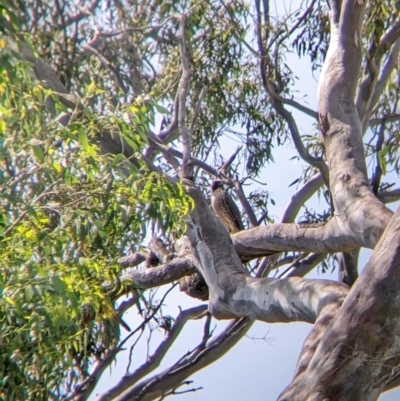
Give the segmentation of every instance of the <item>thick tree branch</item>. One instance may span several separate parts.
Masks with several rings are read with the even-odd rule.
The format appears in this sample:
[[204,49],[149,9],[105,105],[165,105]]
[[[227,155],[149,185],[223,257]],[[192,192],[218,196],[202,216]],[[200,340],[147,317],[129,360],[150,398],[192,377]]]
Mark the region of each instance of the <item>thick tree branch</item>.
[[[243,268],[237,255],[232,248],[227,230],[217,218],[213,215],[200,191],[185,181],[186,189],[195,201],[196,206],[188,226],[188,235],[193,247],[193,257],[194,263],[206,281],[210,294],[210,312],[217,318],[228,318],[245,316],[268,322],[282,322],[297,321],[314,322],[330,303],[343,298],[347,292],[347,287],[333,282],[306,280],[297,278],[283,279],[252,279]],[[289,306],[283,299],[291,299],[293,307]]]
[[400,188],[389,191],[382,191],[378,192],[378,197],[380,201],[386,204],[387,203],[395,202],[399,200],[400,200]]
[[352,286],[358,277],[358,265],[359,249],[349,252],[345,252],[340,255],[339,262],[339,281],[340,281],[346,284],[350,287]]
[[143,252],[136,252],[136,253],[122,257],[118,260],[119,265],[124,268],[133,267],[134,267],[138,265],[146,260],[146,254]]
[[298,190],[294,193],[289,202],[283,214],[281,221],[283,223],[289,223],[293,222],[295,218],[298,214],[301,208],[311,197],[324,183],[321,174],[317,173]]
[[[375,249],[367,265],[345,300],[341,309],[333,316],[331,322],[325,322],[323,332],[318,346],[311,347],[313,356],[298,371],[294,380],[281,396],[280,400],[302,401],[311,398],[316,400],[335,399],[367,400],[376,399],[397,372],[400,364],[400,343],[399,339],[400,325],[400,270],[400,210],[398,210],[391,220],[384,234]],[[349,376],[357,374],[357,379],[349,386]]]
[[181,258],[176,258],[169,262],[153,268],[141,269],[136,269],[125,273],[120,279],[124,282],[130,282],[133,284],[137,284],[146,288],[152,288],[173,282],[187,275],[197,272],[189,255]]
[[180,28],[178,38],[180,56],[181,60],[182,72],[181,79],[179,85],[179,103],[178,126],[181,137],[183,150],[182,169],[183,178],[188,178],[192,177],[192,169],[189,163],[191,156],[191,134],[186,125],[186,100],[189,89],[190,79],[190,73],[186,48],[186,30],[185,32],[186,15],[182,14],[180,17]]
[[167,391],[178,386],[185,380],[193,374],[203,368],[211,364],[220,358],[231,349],[246,333],[254,322],[249,319],[243,318],[233,322],[219,335],[206,346],[202,344],[172,366],[161,372],[154,377],[147,379],[126,391],[114,401],[133,401],[131,400],[150,401],[161,398]]
[[[322,253],[332,253],[336,252],[349,251],[360,246],[371,248],[376,244],[377,239],[374,231],[371,229],[371,234],[368,239],[363,235],[355,236],[350,232],[346,234],[337,222],[334,218],[324,225],[294,224],[275,224],[253,228],[248,230],[242,231],[232,235],[232,240],[236,251],[240,256],[242,260],[250,260],[257,257],[266,256],[276,252],[288,252],[292,251]],[[357,230],[363,230],[362,226],[358,226]],[[365,226],[367,231],[369,226]]]
[[326,184],[329,185],[329,173],[328,168],[326,164],[322,158],[318,158],[311,156],[307,150],[304,146],[303,142],[296,123],[291,113],[285,109],[281,103],[273,99],[272,103],[277,112],[284,118],[288,125],[289,129],[291,133],[292,139],[296,149],[299,155],[305,162],[318,169],[323,177]]
[[381,118],[375,118],[370,120],[369,122],[369,126],[375,126],[383,124],[381,123],[398,121],[400,120],[400,114],[396,113],[394,113],[385,116]]
[[107,391],[97,398],[97,401],[110,401],[114,399],[147,375],[153,371],[158,367],[168,351],[178,337],[188,320],[198,319],[202,317],[207,309],[207,305],[199,305],[199,306],[180,312],[171,328],[168,332],[166,337],[160,344],[152,355],[147,360],[144,364],[139,367],[132,373],[127,374],[121,378],[121,380],[112,388]]
[[[354,103],[354,99],[361,63],[361,26],[364,7],[363,3],[346,0],[342,5],[340,25],[331,20],[331,41],[325,62],[321,73],[319,85],[319,109],[321,125],[330,168],[330,188],[335,209],[335,216],[338,225],[344,232],[356,238],[360,245],[370,243],[369,247],[373,247],[385,228],[392,214],[371,192],[366,169],[362,139],[362,127]],[[360,227],[361,220],[365,226]]]

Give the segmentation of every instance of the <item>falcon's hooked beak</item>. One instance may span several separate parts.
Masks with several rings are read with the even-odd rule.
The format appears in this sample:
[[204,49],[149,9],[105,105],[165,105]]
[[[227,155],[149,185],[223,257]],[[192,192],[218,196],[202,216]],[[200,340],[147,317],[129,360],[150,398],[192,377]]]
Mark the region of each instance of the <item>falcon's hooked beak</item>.
[[223,190],[224,188],[223,183],[220,181],[213,181],[211,184],[211,192],[213,192],[218,189],[222,189]]

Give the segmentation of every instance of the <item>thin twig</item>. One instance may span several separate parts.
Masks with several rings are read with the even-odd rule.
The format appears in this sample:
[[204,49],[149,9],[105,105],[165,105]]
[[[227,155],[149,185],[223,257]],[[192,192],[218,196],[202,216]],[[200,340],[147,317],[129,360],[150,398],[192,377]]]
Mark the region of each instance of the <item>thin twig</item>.
[[255,214],[243,191],[242,186],[239,180],[237,178],[234,182],[234,186],[236,194],[251,223],[252,227],[254,227],[258,226],[258,222]]
[[242,146],[238,146],[234,153],[227,159],[219,170],[223,175],[227,176],[228,174],[228,170],[231,165],[242,148]]
[[207,88],[205,87],[203,87],[200,93],[193,115],[190,127],[190,132],[193,132],[198,115],[200,111],[201,105],[207,92]]
[[[60,182],[61,182],[61,179],[58,180],[52,183],[46,188],[34,199],[33,200],[30,206],[32,207],[34,205],[42,199],[42,198],[50,193],[52,188]],[[17,225],[25,218],[28,213],[27,211],[24,211],[10,226],[2,235],[7,236],[15,227]]]
[[129,93],[124,83],[122,78],[116,68],[98,51],[93,47],[88,44],[83,44],[83,48],[93,53],[99,60],[113,75],[118,85],[122,90],[125,94]]

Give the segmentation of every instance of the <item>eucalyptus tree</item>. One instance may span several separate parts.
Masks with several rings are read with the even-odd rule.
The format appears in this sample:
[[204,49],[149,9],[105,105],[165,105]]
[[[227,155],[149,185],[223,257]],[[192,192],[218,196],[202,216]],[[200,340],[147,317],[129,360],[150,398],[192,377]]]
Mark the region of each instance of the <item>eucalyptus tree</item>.
[[[396,1],[306,0],[295,11],[280,15],[265,1],[135,1],[98,0],[74,2],[59,0],[1,2],[1,77],[0,86],[1,176],[0,336],[1,396],[6,399],[87,400],[105,371],[129,341],[160,328],[167,333],[144,364],[131,369],[113,388],[98,396],[98,400],[151,400],[176,394],[191,375],[221,357],[235,345],[256,320],[273,323],[302,321],[312,325],[299,357],[294,378],[278,399],[283,400],[375,400],[384,391],[399,385],[399,212],[393,214],[384,204],[399,199],[400,191],[387,176],[388,171],[398,172],[398,63],[400,47],[400,6]],[[274,148],[290,140],[307,167],[294,179],[298,185],[280,222],[273,222],[267,211],[273,201],[262,184],[265,165],[273,161]],[[209,208],[209,183],[217,179],[230,186],[240,205],[248,228],[231,235]],[[284,62],[288,51],[307,58],[313,71],[320,70],[317,111],[292,96],[296,71]],[[204,335],[197,347],[159,374],[152,375],[189,320],[204,319]],[[158,301],[151,289],[178,283],[186,294],[203,302],[172,317],[163,313],[164,298]],[[338,281],[312,280],[302,277],[319,265],[336,267],[340,273]],[[314,136],[301,135],[291,110],[295,109],[314,119]],[[326,211],[320,214],[307,208],[307,201],[318,194],[326,199]],[[370,260],[358,278],[358,253],[361,248],[375,249]],[[212,318],[233,320],[221,334],[213,336],[209,326]],[[242,143],[230,157],[223,158],[220,149],[227,137]],[[125,311],[135,308],[142,322],[134,329],[124,319]],[[287,266],[280,278],[270,278],[280,266]],[[249,193],[245,185],[258,182],[258,189]],[[305,219],[295,222],[303,206]]]

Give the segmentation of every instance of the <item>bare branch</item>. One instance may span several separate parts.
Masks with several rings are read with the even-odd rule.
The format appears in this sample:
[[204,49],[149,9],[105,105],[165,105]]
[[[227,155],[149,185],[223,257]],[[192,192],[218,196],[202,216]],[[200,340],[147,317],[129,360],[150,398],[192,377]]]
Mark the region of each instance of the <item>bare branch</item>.
[[171,328],[168,332],[166,338],[162,341],[153,354],[149,357],[147,361],[133,372],[122,377],[120,381],[112,388],[105,392],[99,397],[98,396],[97,401],[110,401],[122,393],[127,389],[135,384],[158,367],[168,351],[178,337],[188,320],[197,319],[202,318],[207,309],[207,305],[199,305],[199,306],[180,312]]
[[285,98],[275,94],[274,97],[277,101],[292,107],[315,119],[317,122],[318,120],[318,113],[315,111],[297,102],[292,99]]
[[400,119],[400,114],[396,113],[394,113],[385,116],[381,118],[370,119],[369,122],[369,126],[371,127],[379,125],[385,122],[390,122],[399,121]]
[[97,360],[94,364],[89,376],[88,376],[86,380],[79,385],[75,387],[74,391],[71,397],[67,397],[66,401],[83,401],[87,400],[93,390],[104,372],[110,365],[114,360],[115,357],[118,352],[117,347],[113,346],[108,348],[105,355],[102,359]]
[[155,314],[157,313],[163,302],[168,293],[172,290],[174,286],[172,286],[164,295],[162,300],[149,316],[144,319],[143,322],[122,341],[117,345],[108,348],[103,358],[98,360],[94,365],[89,377],[85,381],[75,388],[73,395],[68,398],[67,401],[75,400],[76,401],[84,401],[88,399],[91,393],[100,379],[106,368],[112,363],[114,359],[116,354],[121,351],[124,345],[134,334],[140,330],[142,330],[149,321],[154,318]]
[[142,252],[136,252],[136,253],[122,257],[118,260],[119,265],[124,268],[130,267],[134,267],[138,265],[146,260],[146,254]]
[[169,390],[175,388],[194,373],[209,365],[220,358],[226,353],[244,336],[254,322],[249,319],[243,318],[232,322],[229,326],[203,349],[199,353],[197,348],[183,358],[174,365],[153,377],[147,379],[128,390],[119,397],[117,401],[128,401],[133,399],[144,401],[150,401],[163,396]]
[[234,182],[235,191],[237,196],[240,201],[242,206],[246,213],[249,219],[252,226],[255,227],[259,225],[256,217],[253,210],[246,197],[243,191],[240,181],[236,180]]
[[[347,287],[336,283],[320,282],[295,278],[285,279],[255,279],[249,276],[242,266],[240,260],[233,250],[227,230],[217,218],[213,215],[201,193],[191,182],[184,181],[186,189],[195,202],[195,209],[188,224],[188,236],[192,244],[193,262],[204,278],[208,286],[210,294],[210,311],[216,318],[223,319],[245,316],[268,322],[282,322],[297,321],[314,322],[331,301],[335,302],[344,297],[347,292]],[[285,237],[285,241],[295,241],[299,237],[308,235],[307,230],[295,225],[285,225],[303,231],[297,234],[293,233]],[[249,252],[260,250],[260,245],[253,242],[253,234],[258,230],[272,226],[266,226],[244,231],[249,233],[249,241],[253,244]],[[297,300],[290,305],[297,305],[293,308],[286,303],[279,302],[282,296],[286,299]],[[276,233],[270,242],[277,241],[276,237],[281,235]],[[227,293],[231,293],[232,297],[223,297]],[[236,234],[231,238],[237,243]],[[265,237],[260,241],[265,242]],[[309,231],[319,230],[315,228]]]
[[291,113],[286,110],[276,99],[272,99],[272,103],[277,112],[284,118],[287,123],[292,136],[293,142],[299,155],[305,162],[318,169],[324,179],[325,183],[329,184],[329,173],[328,168],[326,164],[322,158],[318,158],[311,156],[307,150],[304,146],[303,142],[296,123]]
[[326,254],[319,254],[314,253],[302,258],[298,258],[286,271],[279,276],[280,278],[299,277],[303,277],[316,267],[320,263],[326,258]]
[[271,100],[272,105],[277,112],[287,123],[295,146],[300,156],[304,161],[317,168],[321,173],[326,183],[329,184],[329,175],[328,168],[322,158],[316,158],[310,155],[308,151],[305,148],[303,143],[296,123],[291,113],[285,109],[281,101],[279,101],[274,86],[267,77],[266,73],[271,63],[263,43],[262,31],[261,29],[262,21],[259,0],[256,0],[257,22],[257,39],[260,55],[261,53],[260,68],[261,76],[264,88]]
[[358,277],[358,265],[359,249],[356,249],[355,251],[342,253],[339,260],[339,281],[340,281],[346,284],[350,287],[352,286]]
[[[391,48],[388,55],[387,59],[381,70],[381,72],[377,80],[374,91],[372,95],[371,103],[370,108],[370,113],[377,103],[384,90],[391,75],[393,71],[398,64],[398,59],[400,52],[400,37],[394,43]],[[400,16],[399,21],[400,23]]]
[[341,9],[342,4],[342,0],[329,0],[329,5],[331,9],[331,20],[333,25],[337,25],[339,24]]
[[207,88],[205,87],[203,87],[199,95],[199,97],[197,101],[195,109],[193,113],[190,129],[190,132],[193,132],[196,122],[198,115],[200,111],[201,103],[202,103],[207,92]]
[[[354,105],[354,99],[361,63],[361,26],[365,3],[348,0],[344,0],[341,13],[340,27],[331,22],[331,41],[327,56],[321,73],[319,85],[319,106],[320,120],[330,168],[330,187],[338,225],[352,233],[354,237],[358,237],[359,246],[363,243],[376,243],[390,219],[392,214],[371,192],[365,162],[361,123]],[[368,239],[362,239],[356,227],[360,215],[370,216],[370,227],[374,226],[377,231]]]
[[88,399],[91,393],[100,379],[104,371],[114,359],[117,353],[121,351],[128,340],[139,331],[144,329],[151,319],[152,320],[163,304],[165,299],[175,286],[174,284],[165,293],[156,307],[152,309],[151,314],[147,316],[137,328],[129,333],[125,338],[116,345],[109,347],[102,359],[98,359],[93,368],[89,376],[79,385],[75,389],[74,394],[66,400],[84,401]]
[[372,248],[375,238],[370,238],[371,243],[367,244],[364,238],[359,238],[363,241],[362,246],[350,233],[346,235],[337,224],[336,219],[332,219],[324,225],[315,226],[311,226],[307,224],[273,224],[265,226],[261,226],[233,234],[232,239],[236,251],[240,256],[241,260],[247,261],[258,257],[267,256],[277,252],[288,252],[292,251],[322,253],[332,253],[336,252],[349,251],[360,246]]
[[186,126],[186,100],[190,81],[190,73],[187,55],[185,32],[186,15],[182,14],[180,17],[180,29],[178,37],[180,55],[181,59],[182,73],[181,79],[179,85],[179,102],[178,125],[183,147],[182,172],[182,178],[188,178],[192,176],[192,169],[189,164],[191,156],[191,135]]
[[[363,125],[363,132],[365,132],[368,126],[368,121],[371,114],[388,81],[392,72],[396,66],[398,57],[400,50],[400,17],[398,17],[394,23],[381,37],[378,45],[371,43],[368,50],[368,57],[366,63],[366,70],[358,91],[356,100],[357,110]],[[381,71],[378,79],[378,76],[382,60],[388,49],[390,49],[389,54],[384,66]]]
[[378,192],[377,196],[382,202],[386,204],[387,203],[395,202],[399,200],[400,200],[400,188],[389,191],[382,191]]
[[100,1],[101,0],[94,0],[93,2],[86,7],[84,7],[80,6],[76,8],[80,11],[79,12],[66,19],[63,23],[57,26],[57,29],[63,29],[69,26],[70,25],[78,22],[89,15],[92,15],[94,11],[97,7]]
[[268,214],[268,210],[265,210],[257,221],[257,225],[256,226],[262,225],[260,224],[267,218]]
[[242,148],[242,146],[238,146],[234,153],[227,159],[219,170],[223,175],[227,176],[228,174],[228,170],[231,165]]
[[[153,147],[161,152],[166,159],[169,160],[167,155],[179,158],[179,159],[183,159],[183,154],[179,151],[162,143],[160,139],[155,135],[152,132],[147,133],[148,137],[151,142]],[[219,172],[215,169],[210,166],[206,163],[198,159],[191,157],[190,162],[207,172],[211,175],[216,177],[219,176]],[[180,165],[176,162],[174,162],[173,166]]]
[[97,57],[102,64],[112,73],[118,85],[122,90],[125,94],[129,93],[124,83],[122,78],[117,70],[102,54],[89,44],[88,43],[83,45],[83,48]]
[[306,115],[313,118],[317,121],[318,121],[318,113],[315,111],[299,103],[292,99],[288,99],[278,95],[279,94],[274,94],[273,97],[279,102],[283,104],[287,104],[287,105],[292,107],[295,109],[300,111]]
[[135,294],[128,299],[121,302],[117,309],[117,311],[121,317],[129,308],[138,303],[138,295]]
[[187,275],[194,274],[196,270],[190,257],[186,256],[180,258],[176,258],[169,262],[153,268],[142,269],[140,270],[136,269],[125,273],[121,278],[121,280],[131,282],[147,288],[151,288],[166,284],[171,283]]
[[294,193],[289,202],[283,214],[281,221],[283,223],[289,223],[293,222],[298,213],[299,213],[300,209],[323,184],[323,180],[321,174],[316,174],[306,183],[298,190]]
[[160,140],[166,143],[169,143],[174,140],[179,136],[178,125],[179,103],[179,99],[180,95],[179,91],[177,91],[175,97],[174,106],[173,117],[171,122],[167,128],[167,129],[161,132],[158,136]]
[[[389,341],[400,329],[400,320],[394,317],[399,316],[399,300],[400,220],[400,212],[399,208],[388,225],[383,235],[361,275],[355,283],[339,310],[332,314],[331,321],[328,319],[321,323],[320,334],[312,333],[315,337],[302,351],[302,355],[295,378],[292,383],[279,398],[280,400],[299,399],[303,400],[313,398],[312,394],[318,393],[320,399],[335,399],[345,393],[347,399],[364,400],[377,398],[397,370],[400,363],[400,344],[396,341]],[[348,374],[357,370],[358,382],[363,385],[348,386]]]
[[385,123],[382,123],[377,134],[378,136],[377,142],[375,148],[376,156],[375,165],[375,169],[373,175],[371,179],[371,187],[374,194],[377,195],[381,180],[382,176],[382,170],[379,157],[379,153],[382,149],[382,148],[384,141],[384,135]]

